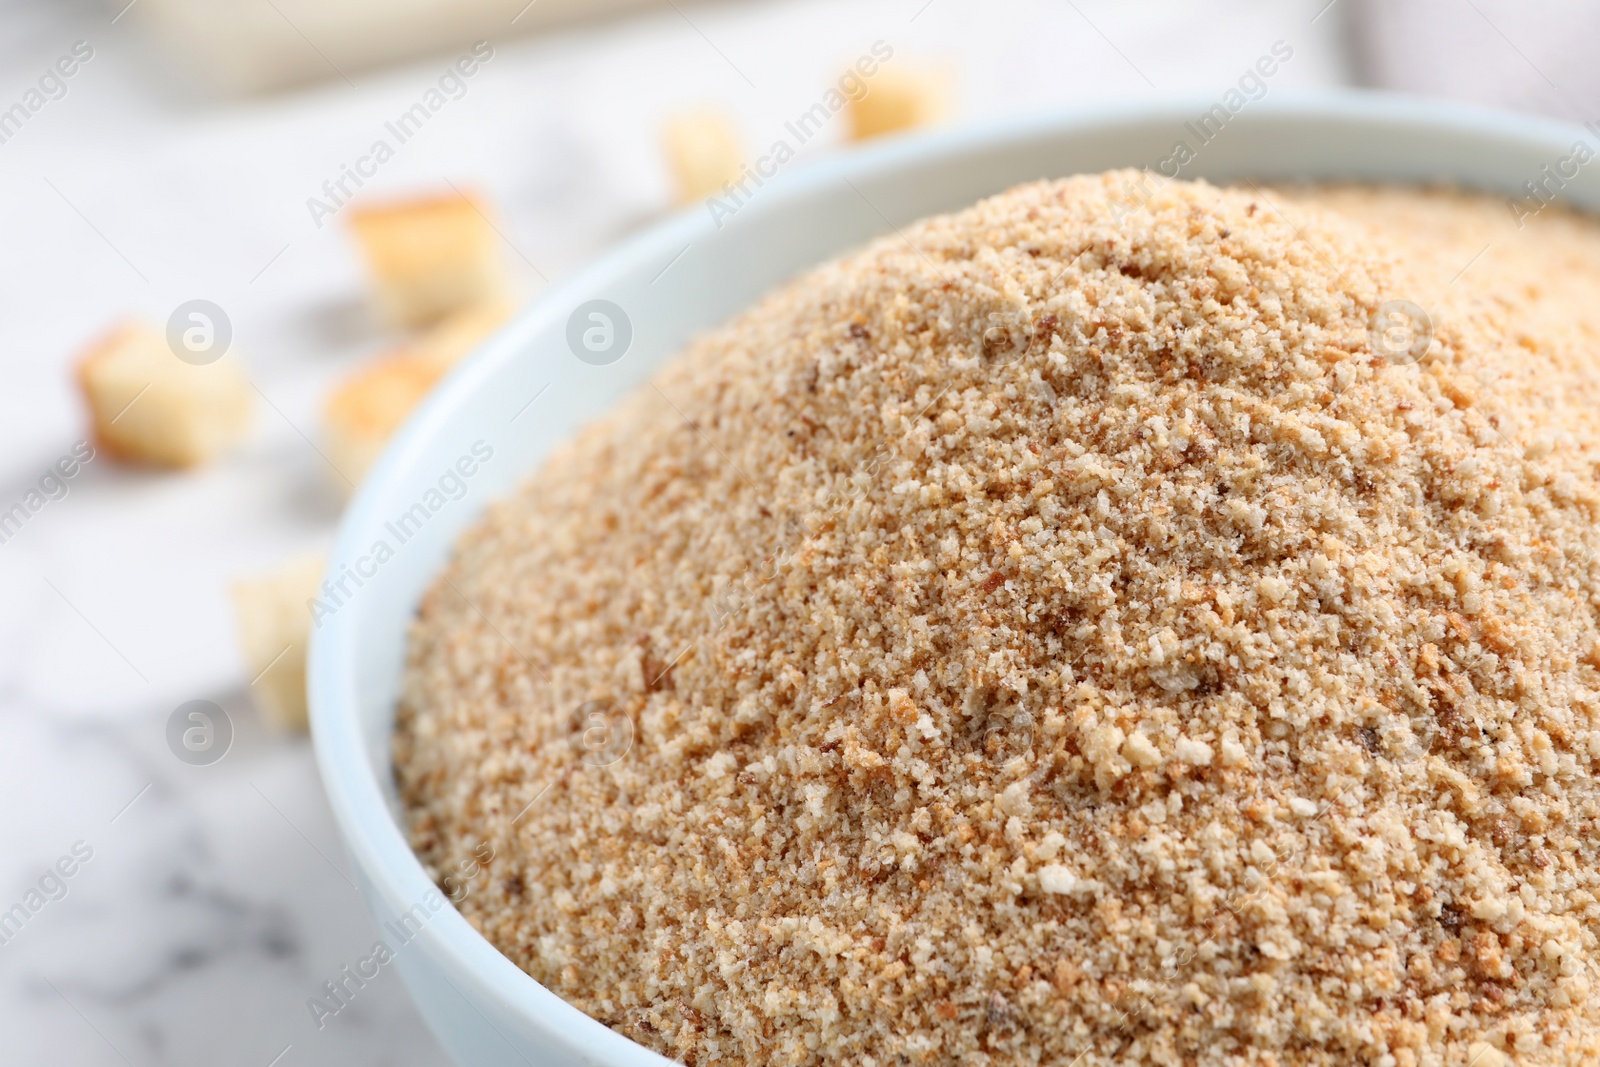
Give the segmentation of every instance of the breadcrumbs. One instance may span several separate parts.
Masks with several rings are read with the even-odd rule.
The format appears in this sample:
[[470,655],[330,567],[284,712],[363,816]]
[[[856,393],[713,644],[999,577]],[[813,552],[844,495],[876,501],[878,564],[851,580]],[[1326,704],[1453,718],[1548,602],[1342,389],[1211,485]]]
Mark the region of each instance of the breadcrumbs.
[[[499,950],[572,1004],[642,1044],[689,1064],[1436,1065],[1599,1062],[1600,576],[1600,225],[1550,208],[1518,230],[1501,201],[1442,191],[1219,188],[1175,181],[1138,200],[1136,175],[1116,173],[1025,185],[958,213],[929,219],[812,272],[701,339],[466,533],[415,620],[394,748],[415,849],[440,874],[488,842],[496,858],[459,907]],[[1426,312],[1398,359],[1382,331],[1392,300]]]

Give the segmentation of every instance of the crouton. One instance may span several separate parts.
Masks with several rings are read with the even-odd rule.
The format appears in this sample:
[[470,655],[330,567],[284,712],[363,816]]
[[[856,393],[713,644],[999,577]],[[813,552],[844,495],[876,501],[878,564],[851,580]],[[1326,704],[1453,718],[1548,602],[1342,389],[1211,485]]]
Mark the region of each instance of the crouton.
[[142,323],[131,320],[118,326],[91,347],[78,363],[77,378],[92,418],[95,440],[113,459],[169,467],[193,467],[208,461],[247,432],[253,405],[252,388],[240,362],[228,355],[199,366],[178,358],[161,335]]
[[866,92],[849,100],[850,138],[857,141],[892,133],[905,131],[935,123],[947,117],[949,110],[949,79],[944,71],[897,65],[882,67],[866,79]]
[[444,320],[396,350],[369,363],[341,384],[330,396],[324,408],[324,437],[327,455],[347,492],[360,482],[394,432],[451,367],[506,320],[511,306],[498,301],[462,311]]
[[739,138],[731,122],[721,112],[709,109],[679,112],[669,119],[663,131],[662,142],[669,169],[674,180],[678,201],[686,204],[701,200],[720,192],[726,183],[737,180],[741,171],[742,152]]
[[506,289],[497,235],[484,207],[476,198],[454,194],[355,207],[351,213],[351,225],[368,263],[378,310],[390,324],[404,328],[422,327],[464,308],[501,299]]
[[316,595],[327,563],[320,555],[298,557],[271,571],[234,581],[231,594],[240,646],[250,678],[250,692],[264,715],[282,729],[293,730],[307,729],[306,654],[311,626],[310,602]]

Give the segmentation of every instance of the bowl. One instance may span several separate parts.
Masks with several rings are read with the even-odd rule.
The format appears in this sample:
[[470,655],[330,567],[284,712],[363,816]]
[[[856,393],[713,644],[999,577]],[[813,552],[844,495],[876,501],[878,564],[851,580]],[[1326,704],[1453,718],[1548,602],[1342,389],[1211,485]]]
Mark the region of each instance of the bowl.
[[[1194,149],[1180,176],[1227,180],[1343,179],[1411,183],[1445,182],[1518,197],[1590,135],[1583,128],[1520,116],[1378,94],[1277,92],[1244,105],[1210,141],[1200,142],[1191,124],[1218,104],[1208,99],[1068,112],[899,139],[747,184],[747,194],[687,210],[614,249],[544,294],[446,380],[391,444],[344,515],[315,617],[308,681],[318,765],[356,876],[396,968],[443,1046],[463,1065],[584,1064],[629,1067],[669,1063],[565,1003],[505,958],[456,911],[408,847],[391,774],[390,737],[409,619],[458,534],[487,504],[529,474],[551,447],[641,383],[695,332],[726,318],[803,269],[923,215],[956,209],[1022,181],[1125,166],[1172,169],[1180,140]],[[1600,167],[1570,179],[1560,195],[1579,206],[1600,207]]]

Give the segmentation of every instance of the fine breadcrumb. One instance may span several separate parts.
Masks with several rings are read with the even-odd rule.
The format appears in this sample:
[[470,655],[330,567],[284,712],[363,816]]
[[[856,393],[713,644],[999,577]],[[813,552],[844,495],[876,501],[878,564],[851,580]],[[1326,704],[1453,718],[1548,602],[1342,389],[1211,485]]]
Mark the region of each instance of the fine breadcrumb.
[[[497,859],[460,909],[509,958],[574,1005],[639,1042],[688,1064],[1489,1065],[1600,1063],[1596,962],[1600,917],[1599,372],[1600,225],[1550,208],[1518,231],[1501,201],[1441,191],[1219,189],[1119,173],[1026,185],[951,216],[932,218],[810,273],[703,338],[466,533],[415,620],[394,749],[415,849],[441,875],[487,842]],[[1399,299],[1425,310],[1415,361],[1372,332]]]

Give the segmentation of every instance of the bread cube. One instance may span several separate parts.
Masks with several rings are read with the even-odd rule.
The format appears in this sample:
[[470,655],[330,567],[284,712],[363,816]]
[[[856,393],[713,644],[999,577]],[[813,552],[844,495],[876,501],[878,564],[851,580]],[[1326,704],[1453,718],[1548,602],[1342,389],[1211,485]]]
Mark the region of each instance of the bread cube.
[[240,646],[250,678],[250,690],[257,705],[270,721],[284,730],[305,730],[308,724],[305,667],[312,618],[309,602],[317,596],[327,562],[320,554],[296,558],[271,571],[234,581],[231,594]]
[[887,134],[905,131],[935,123],[947,117],[950,107],[949,79],[943,71],[896,64],[883,66],[866,79],[866,92],[849,101],[850,138],[857,141]]
[[498,301],[465,310],[445,319],[396,350],[373,361],[342,383],[330,396],[324,408],[324,434],[326,455],[340,476],[341,486],[349,493],[360,482],[394,432],[451,367],[509,318],[510,304]]
[[454,194],[357,207],[351,211],[351,224],[370,271],[376,305],[389,324],[404,328],[425,326],[461,309],[502,299],[506,289],[497,233],[487,218],[486,207],[474,197]]
[[95,437],[106,453],[119,460],[169,467],[192,467],[205,463],[243,436],[249,425],[253,404],[252,388],[241,364],[229,354],[202,366],[179,360],[160,333],[138,321],[129,321],[113,329],[80,359],[76,375],[91,415]]
[[475,349],[509,319],[516,306],[510,301],[500,297],[470,306],[452,314],[410,338],[403,347],[420,361],[440,368],[441,372],[447,371]]
[[662,143],[667,162],[675,184],[678,201],[685,204],[705,199],[720,192],[726,183],[738,180],[743,161],[740,140],[731,122],[721,112],[709,109],[679,112],[669,119],[663,131]]

